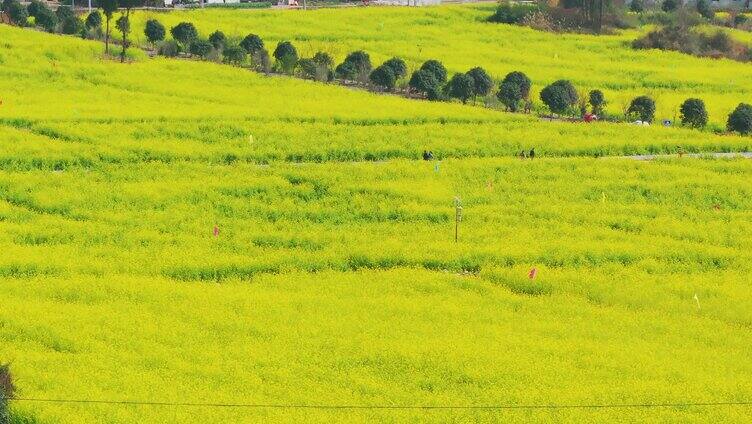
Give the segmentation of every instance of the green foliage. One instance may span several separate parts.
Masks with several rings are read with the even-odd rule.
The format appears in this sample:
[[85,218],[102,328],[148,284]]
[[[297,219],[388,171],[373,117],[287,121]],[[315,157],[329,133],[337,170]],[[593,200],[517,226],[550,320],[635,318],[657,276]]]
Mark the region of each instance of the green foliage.
[[318,64],[324,67],[328,70],[331,70],[334,65],[334,59],[328,52],[319,51],[313,56],[312,60]]
[[629,6],[630,11],[634,12],[635,13],[641,13],[645,11],[645,7],[644,0],[632,0],[632,1]]
[[5,12],[6,12],[11,22],[12,23],[17,26],[25,26],[28,24],[27,21],[29,16],[26,8],[21,3],[16,0],[12,0],[8,2],[6,7],[4,2]]
[[55,31],[59,22],[56,14],[44,3],[40,3],[36,8],[34,17],[35,19],[35,25],[42,28],[46,31],[51,33]]
[[271,72],[272,68],[272,64],[270,55],[266,49],[261,49],[263,50],[258,51],[252,55],[253,66],[256,71],[261,72],[267,74]]
[[443,64],[440,61],[431,59],[424,62],[419,70],[431,73],[439,84],[442,85],[447,82],[447,71]]
[[654,100],[648,96],[638,96],[632,100],[627,110],[627,114],[632,117],[639,120],[652,123],[654,120],[655,112],[656,108]]
[[494,86],[493,81],[491,77],[482,67],[476,67],[469,70],[466,75],[470,76],[473,80],[474,88],[474,95],[486,96],[486,95],[490,94]]
[[715,13],[707,0],[697,0],[696,5],[696,9],[699,14],[705,18],[711,20],[715,17]]
[[396,77],[392,68],[392,67],[383,64],[371,72],[369,78],[371,83],[385,90],[389,91],[394,89],[396,82]]
[[290,74],[292,73],[298,60],[298,54],[296,49],[290,41],[282,41],[277,44],[273,54],[277,64],[283,72]]
[[190,53],[195,56],[198,56],[202,58],[206,58],[212,52],[213,46],[208,40],[201,39],[194,40],[191,44],[190,49]]
[[170,32],[173,37],[186,51],[191,43],[198,38],[198,34],[197,30],[193,24],[189,22],[182,22],[171,28]]
[[507,74],[501,83],[497,95],[497,97],[508,110],[514,112],[518,111],[522,101],[528,99],[532,83],[530,79],[523,73],[518,71],[514,71]]
[[440,97],[440,91],[441,85],[436,78],[434,73],[424,70],[418,70],[413,73],[409,82],[409,87],[414,90],[425,95],[430,100],[438,100]]
[[68,6],[62,6],[61,4],[55,12],[58,18],[61,22],[67,19],[77,18],[76,17],[76,15],[72,7]]
[[36,18],[39,13],[41,9],[45,8],[49,9],[49,7],[43,2],[39,0],[31,0],[27,6],[27,12],[30,17],[32,17]]
[[533,5],[511,4],[503,1],[497,8],[494,14],[488,18],[489,22],[508,24],[517,24],[522,22],[524,18],[540,10],[537,5]]
[[603,114],[604,108],[607,103],[604,95],[602,91],[596,89],[589,92],[588,100],[594,114],[599,115]]
[[706,126],[708,121],[708,115],[706,110],[704,101],[700,99],[691,98],[684,101],[680,107],[680,111],[682,124],[696,128],[701,128]]
[[460,100],[464,103],[474,95],[474,79],[465,73],[455,73],[447,85],[447,93],[450,98],[456,98]]
[[737,132],[743,135],[752,134],[752,105],[743,103],[740,103],[728,117],[727,124],[727,129],[733,132]]
[[225,47],[223,51],[223,57],[225,62],[238,66],[245,62],[247,54],[246,50],[242,47],[238,45],[233,44]]
[[[258,35],[254,34],[249,34],[244,37],[244,39],[240,42],[240,46],[244,48],[248,54],[252,54],[251,55],[264,49],[264,44],[262,39]],[[284,54],[292,54],[294,53],[297,58],[297,53],[291,44],[288,46],[293,48],[284,47],[287,49]]]
[[162,23],[155,19],[149,19],[146,23],[144,33],[150,43],[155,44],[159,42],[164,40],[166,35],[166,29]]
[[158,50],[158,54],[167,57],[177,57],[180,52],[180,45],[174,40],[165,40],[159,44]]
[[348,54],[344,61],[335,68],[335,73],[338,78],[346,80],[358,81],[362,83],[367,81],[372,70],[372,66],[369,55],[364,51],[360,50]]
[[102,26],[102,16],[98,10],[95,10],[88,14],[85,21],[85,25],[87,29],[91,30],[100,31]]
[[407,76],[407,66],[404,60],[398,57],[394,57],[387,60],[382,65],[387,67],[391,69],[392,73],[397,80],[401,79]]
[[80,34],[85,27],[84,23],[81,19],[76,16],[71,17],[67,17],[61,20],[61,33],[71,35]]
[[117,10],[119,6],[118,0],[98,0],[99,5],[102,9],[107,21],[109,21]]
[[677,0],[664,0],[661,4],[661,9],[665,12],[673,12],[677,10],[679,5]]
[[208,39],[211,43],[215,49],[220,50],[226,45],[227,39],[224,33],[220,30],[216,30],[211,34]]
[[567,80],[559,80],[547,86],[541,91],[540,96],[541,100],[546,104],[553,113],[562,114],[571,110],[577,103],[579,97],[575,88],[571,82]]

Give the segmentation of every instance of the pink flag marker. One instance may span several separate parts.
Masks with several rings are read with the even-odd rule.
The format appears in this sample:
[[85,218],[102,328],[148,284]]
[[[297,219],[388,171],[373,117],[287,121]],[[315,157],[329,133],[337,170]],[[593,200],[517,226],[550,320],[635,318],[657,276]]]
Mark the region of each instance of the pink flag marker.
[[213,234],[216,238],[219,234],[219,230],[218,226],[215,225],[213,229]]
[[535,278],[537,275],[537,267],[536,269],[535,267],[531,269],[528,274],[529,279],[535,279]]

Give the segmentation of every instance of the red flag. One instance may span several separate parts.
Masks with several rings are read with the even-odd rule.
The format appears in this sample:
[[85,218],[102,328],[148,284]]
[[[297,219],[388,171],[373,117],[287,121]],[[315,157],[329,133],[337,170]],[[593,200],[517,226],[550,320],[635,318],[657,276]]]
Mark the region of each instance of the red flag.
[[537,270],[535,267],[531,269],[528,274],[529,279],[535,279],[535,278],[537,274]]
[[216,238],[219,234],[219,230],[218,226],[215,225],[213,230],[213,234]]

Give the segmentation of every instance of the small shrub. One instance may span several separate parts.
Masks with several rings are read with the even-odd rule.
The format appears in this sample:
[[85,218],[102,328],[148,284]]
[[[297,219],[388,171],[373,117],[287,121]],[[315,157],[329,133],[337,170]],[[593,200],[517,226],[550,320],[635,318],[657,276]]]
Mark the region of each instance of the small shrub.
[[516,24],[521,23],[526,16],[535,12],[539,11],[539,7],[536,5],[526,5],[502,3],[497,8],[494,14],[489,17],[488,21],[496,23],[511,24]]
[[210,35],[208,39],[211,43],[215,49],[220,50],[225,46],[227,40],[225,35],[222,31],[217,30]]
[[[245,49],[247,53],[252,55],[257,52],[264,49],[264,44],[262,39],[258,35],[254,34],[249,34],[240,42],[240,46]],[[297,55],[297,52],[294,53]]]
[[47,32],[53,33],[56,29],[59,22],[56,14],[48,7],[43,2],[42,6],[36,11],[35,20],[35,25],[42,28]]
[[463,104],[474,95],[474,82],[471,76],[464,73],[455,73],[447,85],[447,94],[452,98],[456,98],[462,101]]
[[443,64],[437,60],[428,60],[422,64],[420,70],[425,71],[431,73],[441,86],[447,81],[447,71]]
[[76,16],[71,17],[67,17],[61,21],[61,33],[69,35],[80,34],[84,28],[84,23],[81,19]]
[[95,10],[90,13],[87,16],[85,23],[86,28],[90,30],[101,30],[102,24],[102,16],[98,10]]
[[337,66],[335,72],[337,77],[341,79],[358,81],[364,83],[368,81],[372,68],[370,57],[365,51],[356,51],[349,54],[341,64]]
[[266,49],[262,49],[254,53],[251,57],[253,64],[253,66],[256,71],[268,74],[272,71],[272,65],[271,58],[268,51]]
[[159,42],[164,40],[166,35],[166,30],[163,24],[161,24],[158,20],[154,19],[148,19],[145,25],[144,33],[150,43],[155,44]]
[[55,12],[58,18],[61,22],[65,20],[65,19],[77,17],[72,7],[68,6],[60,6]]
[[192,42],[190,48],[190,53],[195,56],[198,56],[202,58],[207,58],[214,48],[208,40],[198,39]]
[[602,91],[598,90],[592,90],[589,94],[589,103],[591,107],[594,114],[599,115],[603,113],[606,102],[605,97]]
[[247,53],[245,49],[238,45],[230,45],[226,46],[223,52],[223,60],[227,63],[233,64],[237,66],[241,65],[246,59]]
[[715,14],[707,0],[697,0],[696,7],[697,12],[702,16],[707,19],[711,20],[714,18]]
[[752,134],[752,105],[743,103],[740,103],[729,116],[727,122],[727,129],[733,132],[737,132],[743,135]]
[[7,6],[5,6],[6,12],[11,23],[17,26],[27,26],[27,23],[29,15],[26,8],[21,3],[16,0],[14,0],[7,3]]
[[661,5],[661,9],[665,12],[673,12],[677,10],[678,6],[678,4],[677,0],[664,0]]
[[627,113],[630,117],[638,119],[644,122],[653,122],[656,108],[654,100],[647,96],[639,96],[632,100],[628,109],[627,108]]
[[290,41],[283,41],[278,43],[273,55],[276,60],[278,65],[283,72],[290,74],[294,71],[295,66],[298,60],[298,54],[296,49]]
[[167,57],[177,57],[180,52],[180,47],[176,40],[167,40],[159,44],[158,50],[158,54]]
[[372,71],[369,77],[370,81],[376,86],[380,87],[385,90],[393,90],[396,84],[396,77],[391,67],[384,64],[383,64]]
[[407,73],[407,67],[406,63],[402,59],[398,57],[394,57],[384,62],[382,65],[390,68],[393,74],[397,80],[406,77]]
[[701,128],[707,126],[708,116],[704,103],[701,99],[691,98],[684,101],[680,108],[681,120],[683,125],[687,125],[696,128]]
[[528,99],[531,86],[531,81],[524,73],[517,71],[513,71],[506,75],[500,85],[497,97],[501,103],[505,106],[506,110],[513,112],[518,112],[521,101]]
[[195,27],[192,23],[186,22],[182,22],[177,25],[171,28],[170,32],[173,38],[180,44],[184,51],[186,51],[191,43],[198,38],[198,33]]
[[573,106],[577,104],[579,97],[575,88],[571,82],[567,80],[559,80],[546,87],[541,91],[540,96],[541,100],[546,104],[553,113],[562,114],[571,110]]
[[430,100],[436,100],[440,99],[440,85],[433,73],[425,70],[418,70],[413,73],[409,82],[409,87],[415,91],[423,94]]
[[479,67],[475,67],[468,71],[467,75],[473,79],[474,89],[474,95],[478,95],[485,96],[489,94],[493,88],[494,84],[493,80],[490,76],[483,68]]

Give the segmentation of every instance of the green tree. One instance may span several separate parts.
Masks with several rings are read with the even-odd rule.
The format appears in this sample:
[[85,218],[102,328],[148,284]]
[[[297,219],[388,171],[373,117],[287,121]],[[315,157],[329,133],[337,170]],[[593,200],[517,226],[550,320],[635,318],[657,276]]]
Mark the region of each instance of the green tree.
[[396,84],[397,79],[391,67],[383,64],[372,71],[369,77],[370,81],[375,85],[389,91],[393,90]]
[[368,53],[361,51],[356,51],[350,53],[340,65],[338,65],[335,71],[338,78],[348,80],[354,80],[363,83],[367,82],[372,69],[372,65]]
[[632,12],[636,13],[640,13],[644,12],[645,8],[645,5],[643,0],[632,0],[632,1],[629,8]]
[[113,15],[118,9],[118,0],[99,0],[100,7],[101,7],[105,16],[106,27],[105,28],[105,53],[108,54],[109,52],[109,43],[111,31],[110,27],[110,23],[112,19]]
[[84,27],[84,22],[80,18],[76,16],[67,17],[61,21],[61,33],[70,35],[77,34],[81,34]]
[[680,110],[682,124],[690,126],[694,128],[701,128],[707,126],[708,116],[704,103],[701,99],[693,98],[689,98],[682,103]]
[[242,64],[246,59],[247,53],[245,49],[238,45],[229,45],[224,48],[223,53],[223,57],[225,62],[236,65]]
[[627,111],[628,115],[636,118],[644,122],[653,122],[656,108],[654,100],[647,96],[640,96],[633,99]]
[[164,40],[166,35],[166,28],[158,20],[154,19],[150,19],[146,21],[144,33],[150,43],[155,44],[159,42]]
[[392,72],[396,79],[398,80],[407,76],[407,66],[404,60],[398,57],[394,57],[382,63],[382,66],[385,66],[391,69]]
[[97,9],[88,14],[85,21],[85,25],[87,29],[97,31],[101,31],[102,21],[102,16]]
[[605,97],[602,91],[596,89],[589,92],[589,103],[592,108],[593,113],[597,115],[601,115],[603,113],[606,102]]
[[41,3],[39,7],[35,11],[35,25],[42,28],[46,31],[51,33],[55,32],[57,26],[59,22],[57,16],[45,3]]
[[474,96],[477,95],[485,96],[489,94],[493,88],[494,83],[491,77],[483,68],[479,67],[475,67],[468,71],[467,74],[469,76],[473,79],[474,89]]
[[433,73],[425,70],[418,70],[413,73],[409,82],[409,87],[415,91],[423,94],[430,100],[436,100],[440,99],[440,84]]
[[244,48],[248,54],[252,55],[257,52],[264,49],[264,44],[262,39],[258,35],[254,34],[249,34],[240,42],[240,46]]
[[524,100],[528,99],[531,86],[531,80],[523,73],[518,71],[514,71],[507,74],[500,84],[499,91],[497,94],[497,98],[504,104],[508,111],[515,112],[519,110],[520,103]]
[[31,0],[27,7],[27,12],[29,16],[36,18],[39,12],[42,8],[48,8],[46,4],[38,0]]
[[697,0],[696,9],[699,14],[707,19],[711,20],[714,18],[715,14],[708,1],[706,0]]
[[125,62],[126,50],[128,46],[128,42],[127,37],[130,32],[130,23],[128,15],[121,15],[116,22],[116,28],[121,32],[122,36],[122,46],[120,55],[121,63]]
[[422,64],[420,70],[425,71],[431,73],[439,84],[442,85],[447,82],[447,71],[443,64],[436,60],[428,60]]
[[464,105],[474,94],[474,79],[465,73],[455,73],[448,83],[447,95],[452,98],[456,98],[462,101]]
[[211,43],[207,40],[200,39],[196,39],[191,43],[190,48],[190,52],[192,55],[200,57],[205,59],[211,52],[213,47]]
[[173,38],[180,44],[184,51],[188,51],[188,49],[191,43],[198,38],[198,33],[195,27],[192,23],[188,22],[182,22],[171,28],[170,32]]
[[676,0],[664,0],[662,4],[661,5],[661,9],[665,12],[673,12],[677,10],[678,6],[678,4]]
[[743,135],[752,134],[752,105],[743,103],[740,103],[728,117],[727,124],[727,129],[730,131],[737,132]]
[[208,39],[212,44],[215,49],[220,50],[225,46],[227,40],[225,34],[221,31],[217,30],[211,34]]
[[278,43],[273,54],[273,55],[276,60],[278,65],[283,72],[290,74],[294,71],[296,65],[299,57],[296,49],[290,41],[283,41]]
[[21,26],[22,27],[27,26],[27,23],[29,15],[27,10],[18,0],[13,0],[8,2],[7,6],[5,6],[5,11],[11,23],[17,26]]
[[541,99],[549,108],[553,113],[562,114],[572,109],[572,107],[576,105],[579,97],[575,88],[571,82],[567,80],[558,80],[543,89],[540,94]]

